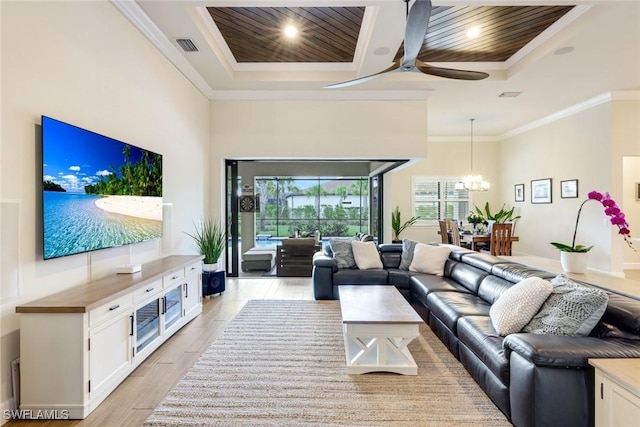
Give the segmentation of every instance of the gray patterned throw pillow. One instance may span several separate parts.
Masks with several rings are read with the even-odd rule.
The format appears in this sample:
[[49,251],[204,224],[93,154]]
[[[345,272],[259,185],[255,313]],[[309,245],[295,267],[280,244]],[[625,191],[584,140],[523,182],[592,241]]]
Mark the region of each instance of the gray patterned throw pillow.
[[347,268],[355,268],[356,266],[355,258],[354,257],[351,242],[355,239],[351,238],[347,238],[335,237],[329,239],[329,243],[333,256],[337,263],[338,268],[344,269]]
[[608,295],[602,290],[581,285],[560,274],[551,281],[554,288],[552,293],[542,306],[540,310],[524,328],[522,331],[539,334],[548,334],[569,336],[574,335],[585,336],[589,334],[604,314],[608,301]]
[[401,270],[409,270],[412,261],[415,248],[418,242],[410,240],[406,238],[402,240],[402,249],[401,262],[399,268]]

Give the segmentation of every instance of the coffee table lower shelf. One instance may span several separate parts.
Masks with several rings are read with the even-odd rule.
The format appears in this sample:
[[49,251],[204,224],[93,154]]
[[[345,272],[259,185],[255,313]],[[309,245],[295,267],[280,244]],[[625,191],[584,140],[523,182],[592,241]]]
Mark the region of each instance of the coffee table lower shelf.
[[347,374],[362,374],[372,372],[390,372],[405,375],[417,375],[417,365],[409,351],[407,345],[420,334],[418,324],[398,324],[394,325],[384,324],[343,324],[347,370]]

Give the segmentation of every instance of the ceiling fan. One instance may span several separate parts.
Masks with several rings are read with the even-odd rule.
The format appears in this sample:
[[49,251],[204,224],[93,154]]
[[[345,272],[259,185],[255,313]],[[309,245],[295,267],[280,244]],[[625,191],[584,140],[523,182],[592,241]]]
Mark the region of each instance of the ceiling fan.
[[[384,74],[394,72],[420,72],[425,74],[454,79],[465,80],[480,80],[488,77],[489,74],[482,72],[435,67],[422,62],[418,63],[417,58],[426,37],[432,6],[431,0],[415,0],[414,4],[408,12],[404,40],[404,57],[400,60],[396,60],[391,66],[384,70],[374,74],[339,83],[324,86],[324,88],[340,88],[362,83],[376,78]],[[404,0],[407,4],[407,9],[409,0]]]

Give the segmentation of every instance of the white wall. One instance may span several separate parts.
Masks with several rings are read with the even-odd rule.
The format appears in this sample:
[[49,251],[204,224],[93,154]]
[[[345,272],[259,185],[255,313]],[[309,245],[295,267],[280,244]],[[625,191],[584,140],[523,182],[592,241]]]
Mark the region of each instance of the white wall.
[[[520,208],[522,216],[518,226],[520,241],[517,248],[519,252],[558,260],[559,254],[548,242],[557,241],[570,244],[579,206],[589,191],[610,192],[613,198],[623,207],[628,205],[628,194],[622,188],[622,155],[638,155],[640,137],[638,100],[618,101],[614,100],[597,105],[524,133],[508,138],[500,143],[500,166],[502,173],[500,192],[505,198],[513,194],[513,185],[525,183],[525,202],[515,204]],[[588,202],[582,212],[576,243],[595,246],[589,253],[589,267],[616,273],[622,273],[623,262],[631,262],[635,254],[624,245],[622,238],[616,234],[618,228],[610,225],[600,205],[594,202]],[[551,204],[531,204],[530,181],[541,178],[552,178],[553,199]],[[560,199],[560,180],[579,179],[579,197],[575,199]],[[640,233],[637,221],[631,218],[631,230]]]
[[[398,205],[403,218],[407,219],[411,217],[412,207],[412,177],[427,176],[458,177],[470,173],[470,143],[468,138],[452,139],[445,140],[433,139],[428,141],[426,158],[407,167],[399,169],[387,175],[385,179],[385,200],[390,209],[385,209],[386,222],[385,235],[385,241],[391,241],[390,212]],[[470,194],[470,208],[475,205],[483,207],[486,201],[497,210],[504,203],[509,207],[513,206],[513,198],[503,198],[498,190],[500,177],[500,169],[495,166],[498,155],[498,143],[484,138],[474,138],[474,147],[473,172],[481,175],[493,185],[489,192],[475,192]],[[418,223],[403,231],[401,237],[425,242],[440,241],[441,237],[437,233],[440,228],[436,225],[423,226]]]
[[204,178],[207,169],[209,145],[209,101],[199,92],[108,2],[22,2],[2,1],[1,6],[1,116],[0,223],[2,234],[0,252],[2,259],[0,354],[0,403],[5,410],[10,400],[10,360],[19,355],[19,319],[15,312],[16,305],[113,273],[116,266],[125,262],[145,262],[162,256],[161,240],[46,261],[42,260],[39,238],[40,233],[38,176],[42,166],[38,161],[39,116],[43,114],[164,154],[164,200],[173,204],[170,247],[175,252],[196,254],[195,247],[184,234],[204,214],[209,198],[209,182]]
[[[347,159],[403,159],[424,157],[427,153],[427,101],[362,100],[358,101],[296,100],[285,100],[267,101],[263,100],[231,101],[212,101],[211,116],[212,150],[212,176],[214,180],[222,178],[224,170],[224,159],[295,158],[320,159],[332,158]],[[222,207],[216,201],[223,200],[223,187],[219,186],[212,195],[213,210],[218,210],[222,213]],[[398,203],[396,197],[385,197],[385,213],[390,216],[392,206]]]

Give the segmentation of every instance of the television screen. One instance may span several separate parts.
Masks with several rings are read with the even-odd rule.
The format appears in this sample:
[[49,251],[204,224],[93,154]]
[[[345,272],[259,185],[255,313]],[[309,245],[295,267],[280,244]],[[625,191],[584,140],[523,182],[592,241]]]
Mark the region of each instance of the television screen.
[[44,259],[48,259],[144,241],[162,236],[162,155],[155,153],[42,115],[43,246]]

